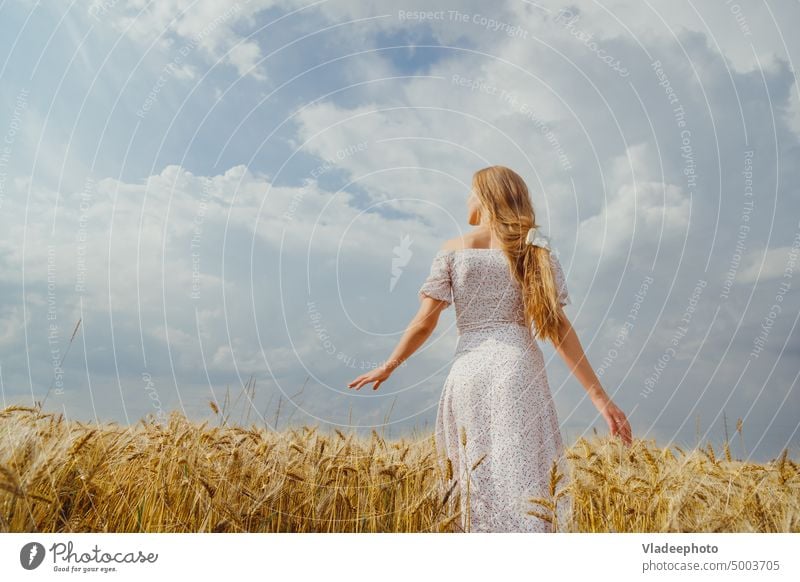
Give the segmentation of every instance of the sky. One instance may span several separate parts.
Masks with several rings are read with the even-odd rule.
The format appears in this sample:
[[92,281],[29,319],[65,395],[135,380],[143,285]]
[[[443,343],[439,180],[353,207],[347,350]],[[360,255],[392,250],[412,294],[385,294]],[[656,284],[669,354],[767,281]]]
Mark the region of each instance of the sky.
[[[212,402],[234,421],[280,429],[301,423],[397,437],[430,432],[457,340],[454,308],[445,310],[432,337],[378,389],[349,390],[346,383],[387,358],[419,306],[418,291],[442,242],[468,232],[465,203],[474,171],[494,163],[511,167],[526,179],[536,213],[565,270],[571,304],[565,309],[606,392],[627,414],[636,437],[686,447],[721,444],[728,433],[733,456],[758,460],[774,458],[786,447],[796,456],[800,439],[800,335],[797,331],[800,278],[800,97],[794,71],[800,44],[790,25],[800,20],[800,4],[786,0],[755,3],[669,1],[496,2],[342,1],[81,0],[58,2],[0,1],[0,385],[3,405],[39,403],[76,421],[131,424],[178,410],[195,420],[217,422]],[[549,343],[543,345],[549,382],[566,441],[608,432],[605,423]]]

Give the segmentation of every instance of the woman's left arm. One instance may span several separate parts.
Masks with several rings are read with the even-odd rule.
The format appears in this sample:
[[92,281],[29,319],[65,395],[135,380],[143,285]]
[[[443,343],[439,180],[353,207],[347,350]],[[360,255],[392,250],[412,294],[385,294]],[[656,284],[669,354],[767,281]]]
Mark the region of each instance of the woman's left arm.
[[387,361],[377,368],[361,375],[348,384],[349,388],[359,389],[366,384],[374,383],[373,390],[377,390],[380,385],[389,377],[391,373],[415,352],[428,338],[437,326],[440,313],[448,306],[448,302],[435,299],[426,295],[422,300],[419,310],[409,324],[404,334]]
[[588,360],[575,330],[562,308],[562,316],[559,331],[560,340],[555,349],[584,388],[595,406],[601,413],[607,422],[612,435],[619,435],[625,444],[630,445],[632,441],[632,432],[629,422],[624,413],[611,399],[605,391]]

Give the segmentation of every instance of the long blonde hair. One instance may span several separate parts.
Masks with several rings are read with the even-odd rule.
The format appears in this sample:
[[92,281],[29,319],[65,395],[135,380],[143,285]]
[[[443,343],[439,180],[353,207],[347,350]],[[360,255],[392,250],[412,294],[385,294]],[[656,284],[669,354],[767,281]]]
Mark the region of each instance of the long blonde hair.
[[474,172],[472,188],[482,205],[481,212],[487,212],[489,226],[499,241],[505,253],[514,276],[522,287],[526,326],[535,323],[537,338],[550,341],[556,344],[560,342],[561,311],[555,277],[550,264],[549,250],[543,247],[526,244],[528,229],[536,227],[535,214],[525,182],[517,173],[505,166],[493,165]]

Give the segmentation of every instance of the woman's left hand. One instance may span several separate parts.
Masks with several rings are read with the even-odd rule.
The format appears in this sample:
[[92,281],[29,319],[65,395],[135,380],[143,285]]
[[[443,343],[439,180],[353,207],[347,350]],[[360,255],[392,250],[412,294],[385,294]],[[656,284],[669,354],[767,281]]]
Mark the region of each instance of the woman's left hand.
[[391,370],[384,366],[380,366],[366,373],[361,375],[347,385],[350,388],[354,388],[357,390],[366,384],[374,383],[373,390],[377,390],[380,385],[391,375]]

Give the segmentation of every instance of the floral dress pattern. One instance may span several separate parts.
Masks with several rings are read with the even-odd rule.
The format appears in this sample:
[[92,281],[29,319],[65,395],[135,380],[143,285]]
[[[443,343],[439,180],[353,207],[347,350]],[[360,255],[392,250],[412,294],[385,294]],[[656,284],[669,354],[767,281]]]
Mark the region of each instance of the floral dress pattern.
[[[452,364],[441,393],[435,427],[435,439],[440,460],[448,459],[461,496],[461,526],[465,532],[551,532],[552,523],[527,512],[549,513],[545,508],[529,501],[530,497],[549,497],[550,466],[555,462],[564,476],[557,488],[563,487],[567,476],[564,448],[557,415],[547,379],[543,354],[531,330],[525,325],[521,289],[511,272],[505,253],[500,249],[440,250],[433,260],[429,275],[419,291],[420,299],[426,295],[455,305],[458,340]],[[557,257],[551,252],[549,258],[562,305],[571,304],[563,271]],[[557,519],[569,512],[569,500],[564,495],[558,502]]]

